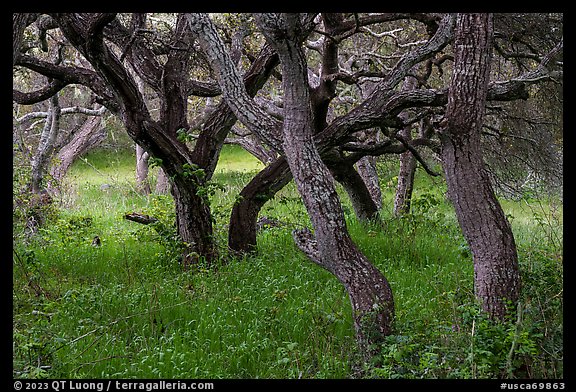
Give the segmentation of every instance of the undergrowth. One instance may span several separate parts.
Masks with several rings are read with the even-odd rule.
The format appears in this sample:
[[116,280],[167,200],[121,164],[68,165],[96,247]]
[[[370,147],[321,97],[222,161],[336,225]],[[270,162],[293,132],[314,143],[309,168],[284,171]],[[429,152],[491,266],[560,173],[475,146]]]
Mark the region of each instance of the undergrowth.
[[[219,185],[211,198],[216,234],[225,259],[214,268],[183,271],[178,261],[178,241],[174,229],[174,212],[170,195],[141,196],[134,190],[131,158],[105,159],[96,151],[74,167],[65,202],[32,237],[19,234],[21,229],[15,221],[13,249],[13,367],[16,378],[493,378],[563,378],[563,293],[561,205],[556,200],[528,199],[502,202],[517,238],[523,289],[516,316],[497,324],[486,318],[474,300],[472,258],[444,195],[443,183],[418,173],[412,213],[397,219],[390,214],[396,167],[380,167],[384,202],[380,224],[360,224],[354,217],[345,195],[341,194],[351,235],[364,253],[383,272],[392,286],[396,307],[394,330],[370,361],[363,361],[356,351],[348,294],[333,276],[306,259],[293,244],[291,230],[306,223],[307,215],[292,183],[284,189],[260,212],[285,224],[260,231],[257,254],[237,260],[226,255],[226,231],[230,208],[242,186],[254,175],[259,165],[235,149],[223,151],[223,163],[229,152],[235,158],[233,172],[220,165],[214,180]],[[160,219],[155,225],[142,225],[122,219],[124,213],[136,210]],[[101,239],[101,246],[92,246],[95,235]]]

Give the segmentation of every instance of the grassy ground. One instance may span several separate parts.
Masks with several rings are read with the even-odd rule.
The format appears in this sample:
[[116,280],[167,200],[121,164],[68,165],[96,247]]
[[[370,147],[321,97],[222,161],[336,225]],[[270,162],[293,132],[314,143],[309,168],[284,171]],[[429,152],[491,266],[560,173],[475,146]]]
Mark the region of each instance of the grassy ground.
[[[517,238],[524,284],[520,318],[496,326],[485,319],[474,302],[472,288],[473,268],[471,258],[444,194],[443,182],[418,173],[413,213],[402,220],[391,217],[395,170],[393,165],[381,165],[381,178],[384,197],[383,226],[363,226],[354,219],[351,207],[343,196],[350,231],[361,250],[381,269],[392,285],[396,304],[395,333],[386,340],[379,356],[364,364],[356,354],[348,296],[333,276],[310,262],[295,248],[289,231],[308,219],[292,183],[265,206],[261,214],[284,221],[288,225],[260,232],[258,254],[225,264],[213,270],[182,272],[166,234],[160,235],[152,228],[121,219],[125,212],[140,211],[155,214],[170,226],[173,216],[170,196],[141,196],[135,192],[133,155],[96,152],[74,165],[69,177],[69,192],[58,215],[33,241],[15,240],[13,270],[13,365],[15,377],[86,378],[340,378],[358,377],[407,378],[476,378],[517,377],[561,378],[563,374],[562,285],[562,204],[553,200],[502,201]],[[237,147],[225,149],[213,180],[224,187],[213,196],[212,205],[217,237],[224,248],[229,209],[240,189],[262,165]],[[98,234],[103,246],[93,248],[91,241]]]

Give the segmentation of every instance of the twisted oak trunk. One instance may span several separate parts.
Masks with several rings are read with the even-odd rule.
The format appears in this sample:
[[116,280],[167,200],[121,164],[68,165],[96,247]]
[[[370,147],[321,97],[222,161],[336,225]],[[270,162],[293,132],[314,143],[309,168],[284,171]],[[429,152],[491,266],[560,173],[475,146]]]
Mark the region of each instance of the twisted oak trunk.
[[300,249],[306,253],[311,260],[335,275],[347,290],[352,306],[355,327],[358,340],[363,349],[378,341],[384,336],[390,334],[394,315],[394,306],[391,288],[383,275],[358,249],[351,239],[347,229],[341,205],[329,169],[323,162],[313,139],[313,121],[307,79],[307,67],[305,57],[298,37],[292,34],[303,30],[298,14],[283,14],[281,25],[276,25],[274,19],[260,16],[258,22],[268,39],[275,43],[282,66],[284,98],[283,150],[297,187],[309,214],[314,230],[314,234],[307,230],[294,231],[294,238]]
[[491,14],[458,14],[455,44],[455,61],[445,118],[445,127],[441,136],[443,165],[448,187],[448,195],[455,209],[459,223],[473,255],[475,292],[484,309],[492,318],[502,320],[507,313],[509,304],[515,305],[519,297],[520,280],[516,247],[511,227],[494,193],[483,162],[480,141],[480,132],[484,116],[484,110],[487,93],[490,68],[490,52],[493,30]]

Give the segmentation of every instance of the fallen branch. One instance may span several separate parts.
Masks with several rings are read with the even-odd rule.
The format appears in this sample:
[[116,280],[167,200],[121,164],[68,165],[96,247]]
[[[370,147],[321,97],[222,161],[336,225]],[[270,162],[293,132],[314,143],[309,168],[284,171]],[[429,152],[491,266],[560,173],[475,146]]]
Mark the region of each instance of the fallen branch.
[[141,214],[137,213],[128,213],[124,215],[125,219],[139,223],[144,224],[150,224],[158,221],[159,220],[155,218],[148,215]]

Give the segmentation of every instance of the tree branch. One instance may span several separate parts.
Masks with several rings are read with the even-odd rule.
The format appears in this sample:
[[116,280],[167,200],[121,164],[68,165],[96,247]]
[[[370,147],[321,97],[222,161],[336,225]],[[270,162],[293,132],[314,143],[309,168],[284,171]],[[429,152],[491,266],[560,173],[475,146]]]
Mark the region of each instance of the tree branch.
[[396,133],[395,138],[400,141],[403,145],[415,158],[418,162],[420,162],[422,166],[428,174],[435,177],[440,175],[440,174],[432,170],[416,149],[412,146],[410,142],[406,141],[401,135],[397,134]]
[[25,93],[13,89],[13,100],[20,104],[31,104],[43,101],[56,93],[69,84],[80,84],[85,86],[92,90],[96,95],[103,98],[103,103],[113,111],[118,111],[118,106],[114,96],[105,82],[98,74],[88,68],[66,66],[54,64],[25,54],[21,54],[16,61],[16,65],[22,66],[45,76],[49,78],[54,79],[46,86],[33,92]]
[[282,153],[280,131],[282,124],[263,110],[248,94],[239,73],[212,22],[206,14],[191,14],[186,14],[191,31],[195,34],[213,69],[218,76],[219,83],[223,91],[224,98],[231,109],[240,121],[263,141],[277,152]]
[[[103,114],[107,109],[103,106],[98,109],[90,109],[77,106],[74,106],[61,109],[61,115],[74,114],[83,114],[91,116],[99,116]],[[41,118],[45,118],[49,116],[49,112],[32,112],[25,115],[15,119],[16,123],[22,123],[28,121],[32,119]]]
[[127,220],[133,221],[142,224],[149,224],[154,223],[158,221],[158,219],[150,216],[148,215],[137,213],[128,213],[123,216]]
[[52,80],[49,84],[35,91],[31,92],[22,92],[13,88],[13,101],[19,104],[30,105],[47,100],[49,98],[54,95],[69,84],[65,82],[60,80]]
[[432,13],[380,13],[378,14],[370,14],[370,15],[352,20],[342,22],[335,32],[337,34],[342,34],[350,30],[356,29],[358,25],[359,27],[388,22],[405,19],[410,19],[418,21],[426,25],[429,31],[435,31],[442,17],[442,14]]

